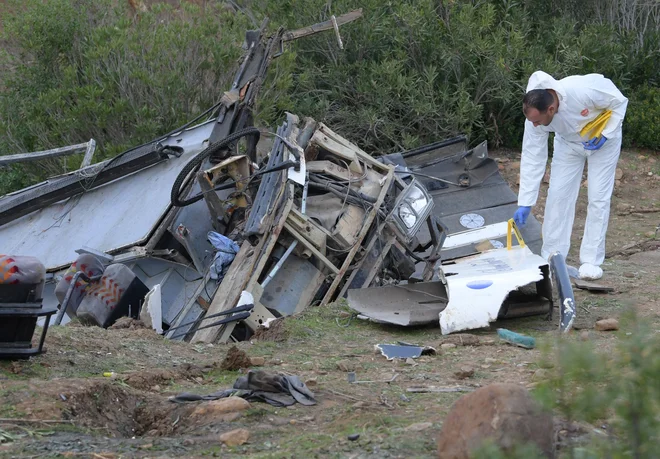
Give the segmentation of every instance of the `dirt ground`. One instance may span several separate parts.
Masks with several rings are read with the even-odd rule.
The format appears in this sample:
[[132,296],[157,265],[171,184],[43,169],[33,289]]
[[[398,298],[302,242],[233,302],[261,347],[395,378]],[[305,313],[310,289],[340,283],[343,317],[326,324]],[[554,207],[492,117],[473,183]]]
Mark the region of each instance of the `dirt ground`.
[[[237,344],[251,357],[264,357],[263,369],[298,375],[316,395],[318,405],[278,408],[256,402],[236,416],[207,416],[194,411],[201,402],[180,405],[169,402],[168,397],[186,391],[205,395],[229,387],[244,371],[223,371],[220,366],[231,345],[196,345],[167,341],[146,329],[107,330],[77,326],[54,327],[47,333],[47,354],[22,362],[0,362],[0,457],[79,457],[102,458],[127,457],[342,457],[353,458],[436,457],[435,439],[449,410],[462,393],[407,393],[412,386],[479,387],[494,382],[512,382],[533,388],[541,350],[513,347],[498,340],[494,329],[500,326],[533,336],[550,347],[557,338],[557,323],[540,317],[510,320],[462,337],[443,337],[437,326],[407,329],[378,325],[351,318],[346,305],[341,302],[325,308],[313,307],[300,316],[285,319],[274,338]],[[597,294],[576,290],[578,313],[574,331],[564,339],[577,340],[581,330],[590,330],[588,339],[606,352],[617,343],[617,333],[593,331],[593,323],[600,318],[618,317],[631,308],[657,331],[660,327],[660,252],[653,236],[660,220],[660,206],[654,214],[660,195],[660,163],[650,154],[627,150],[619,163],[623,173],[614,193],[607,249],[611,257],[605,261],[603,283],[614,288],[613,293]],[[373,352],[373,345],[400,341],[436,346],[438,355],[418,358],[413,365],[398,361],[389,361]],[[516,191],[518,152],[497,151],[490,155],[501,159],[501,171]],[[581,193],[569,262],[575,265],[586,209],[586,187]],[[251,433],[248,442],[235,448],[222,445],[220,434],[243,427]],[[359,381],[395,381],[348,384],[347,371],[354,370]],[[542,201],[533,212],[542,218]],[[450,341],[457,346],[440,347]]]

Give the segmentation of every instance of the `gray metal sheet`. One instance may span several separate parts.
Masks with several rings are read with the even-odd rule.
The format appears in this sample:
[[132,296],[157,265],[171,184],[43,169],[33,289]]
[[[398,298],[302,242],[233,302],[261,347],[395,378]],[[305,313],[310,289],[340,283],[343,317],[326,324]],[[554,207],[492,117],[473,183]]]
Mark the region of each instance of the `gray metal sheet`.
[[430,323],[437,323],[440,312],[445,309],[447,302],[447,294],[443,282],[430,282],[349,290],[347,298],[350,307],[364,315],[377,321],[406,326],[411,325],[418,325]]
[[50,271],[71,264],[77,257],[76,249],[85,246],[107,252],[143,243],[170,207],[170,191],[177,174],[191,158],[204,148],[214,123],[205,123],[163,141],[184,148],[184,154],[179,158],[173,158],[65,201],[57,203],[16,220],[0,227],[0,252],[37,257]]

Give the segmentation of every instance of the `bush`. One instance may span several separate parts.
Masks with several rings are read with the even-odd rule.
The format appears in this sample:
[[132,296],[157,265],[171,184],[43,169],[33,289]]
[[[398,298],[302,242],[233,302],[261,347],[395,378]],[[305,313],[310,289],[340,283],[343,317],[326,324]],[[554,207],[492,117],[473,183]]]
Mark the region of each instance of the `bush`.
[[[178,10],[161,4],[136,16],[130,9],[117,7],[112,0],[29,0],[14,4],[14,14],[4,12],[5,40],[7,47],[17,51],[0,55],[0,80],[5,84],[0,90],[0,151],[13,153],[46,149],[86,142],[92,137],[98,142],[97,161],[154,138],[175,128],[218,101],[224,90],[230,86],[238,58],[242,53],[240,46],[249,23],[246,17],[216,3],[207,5],[205,10],[185,1]],[[59,170],[47,162],[38,165],[25,165],[22,169],[12,168],[12,175],[21,170],[39,176]],[[12,188],[7,178],[0,181],[0,195]]]
[[642,147],[647,147],[660,149],[660,87],[653,87],[648,85],[644,85],[636,90],[630,95],[624,127],[624,138],[627,144]]
[[605,435],[593,438],[584,446],[576,449],[573,457],[595,458],[599,457],[622,458],[630,457],[641,458],[654,458],[660,450],[660,342],[660,337],[632,315],[625,320],[622,328],[629,332],[620,334],[615,352],[606,353],[596,350],[590,344],[560,341],[555,352],[555,370],[549,380],[537,388],[537,395],[547,408],[553,408],[570,421],[597,422],[599,428],[605,424]]

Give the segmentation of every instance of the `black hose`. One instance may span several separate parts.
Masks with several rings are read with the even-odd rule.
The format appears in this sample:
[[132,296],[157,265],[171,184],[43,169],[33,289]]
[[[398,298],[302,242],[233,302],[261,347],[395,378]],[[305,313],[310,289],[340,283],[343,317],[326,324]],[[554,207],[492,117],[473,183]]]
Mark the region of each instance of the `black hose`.
[[221,140],[210,145],[204,150],[196,156],[188,163],[184,167],[180,172],[173,184],[171,192],[171,202],[174,207],[184,207],[195,203],[203,198],[203,193],[186,200],[181,200],[182,188],[185,180],[191,172],[200,166],[205,159],[229,144],[243,137],[251,135],[256,137],[257,142],[261,133],[257,127],[248,127],[233,133]]

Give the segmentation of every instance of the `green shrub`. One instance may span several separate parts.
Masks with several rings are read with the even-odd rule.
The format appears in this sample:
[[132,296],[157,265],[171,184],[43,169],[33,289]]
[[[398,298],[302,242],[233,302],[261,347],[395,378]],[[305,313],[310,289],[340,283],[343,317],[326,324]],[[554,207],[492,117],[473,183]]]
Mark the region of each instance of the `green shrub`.
[[647,147],[660,150],[660,87],[655,87],[644,85],[636,90],[630,95],[624,127],[624,138],[627,144],[642,147]]
[[624,321],[616,349],[612,352],[597,351],[590,343],[582,343],[559,341],[555,352],[555,369],[548,380],[537,388],[536,394],[546,407],[555,409],[568,420],[595,423],[600,427],[605,426],[604,434],[590,438],[585,445],[573,452],[573,457],[594,458],[600,457],[619,458],[655,458],[660,448],[660,336],[639,319],[631,316]]

